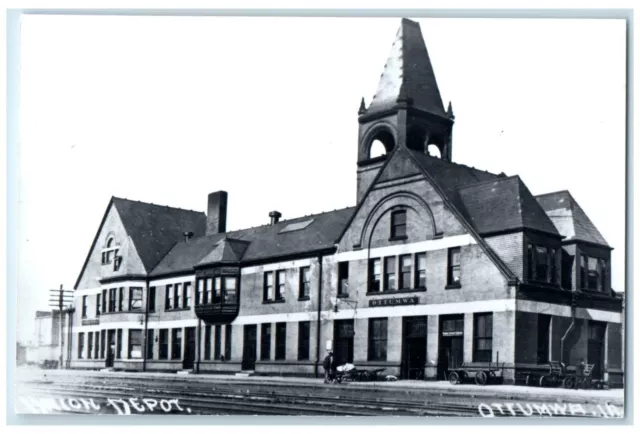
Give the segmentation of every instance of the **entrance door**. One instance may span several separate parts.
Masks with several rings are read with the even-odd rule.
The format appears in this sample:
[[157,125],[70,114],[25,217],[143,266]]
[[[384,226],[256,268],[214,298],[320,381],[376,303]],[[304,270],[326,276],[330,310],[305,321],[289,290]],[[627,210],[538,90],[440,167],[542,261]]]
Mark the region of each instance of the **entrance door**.
[[353,363],[353,339],[355,334],[354,329],[354,324],[353,320],[338,320],[334,322],[334,349],[333,347],[334,358],[337,366],[347,363]]
[[420,317],[407,317],[403,318],[403,344],[402,349],[403,353],[402,362],[402,378],[407,379],[423,379],[426,360],[427,321],[427,319],[425,315]]
[[105,364],[107,368],[114,366],[115,352],[116,348],[116,330],[107,330],[107,349],[106,362]]
[[196,349],[196,327],[186,327],[185,330],[185,349],[183,361],[183,369],[192,369],[194,366],[195,357]]
[[257,325],[245,325],[244,328],[243,356],[242,363],[242,370],[255,370],[255,363],[257,355]]
[[592,379],[602,379],[604,375],[604,348],[606,328],[606,323],[593,321],[589,321],[588,330],[588,338],[587,361],[588,364],[593,364]]
[[464,315],[449,315],[440,317],[439,349],[438,354],[438,379],[446,379],[450,370],[460,367],[463,361],[463,345],[464,319]]

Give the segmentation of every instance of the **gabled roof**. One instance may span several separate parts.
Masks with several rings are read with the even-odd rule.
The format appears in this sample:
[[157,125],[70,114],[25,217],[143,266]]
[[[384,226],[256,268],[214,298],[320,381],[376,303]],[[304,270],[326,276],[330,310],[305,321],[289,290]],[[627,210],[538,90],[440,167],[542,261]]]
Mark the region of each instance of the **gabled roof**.
[[443,117],[447,117],[436,81],[435,76],[419,24],[407,19],[402,19],[401,25],[397,33],[378,85],[376,92],[368,108],[361,110],[361,114],[369,114],[386,111],[395,107],[398,99],[411,99],[413,107]]
[[490,181],[472,184],[459,188],[459,194],[471,223],[481,235],[506,231],[522,229],[529,229],[547,233],[559,237],[560,235],[545,212],[526,186],[518,176],[513,176],[506,178],[500,178]]
[[609,245],[601,234],[569,192],[565,190],[536,196],[536,199],[554,224],[560,234],[567,238],[563,241],[581,241],[609,247]]
[[[241,259],[243,263],[293,255],[298,255],[333,248],[336,239],[354,211],[352,207],[334,211],[282,221],[274,225],[268,225],[225,233],[196,237],[178,242],[160,262],[149,275],[153,277],[192,270],[194,266],[207,264],[237,258]],[[293,223],[303,222],[313,219],[311,223],[297,230],[280,232],[286,227]]]
[[203,212],[192,211],[113,197],[113,203],[117,210],[127,233],[131,238],[134,244],[147,273],[153,269],[174,245],[178,241],[184,238],[184,232],[193,232],[195,236],[201,236],[205,234],[206,216]]

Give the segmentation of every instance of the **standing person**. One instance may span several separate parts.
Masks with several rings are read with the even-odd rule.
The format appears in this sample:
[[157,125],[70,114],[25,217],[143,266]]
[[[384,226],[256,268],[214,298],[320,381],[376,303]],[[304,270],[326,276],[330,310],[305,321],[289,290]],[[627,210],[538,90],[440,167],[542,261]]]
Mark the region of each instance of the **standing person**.
[[327,356],[325,358],[323,362],[324,376],[324,382],[325,384],[330,382],[331,375],[332,369],[334,362],[333,357],[333,353],[329,352]]

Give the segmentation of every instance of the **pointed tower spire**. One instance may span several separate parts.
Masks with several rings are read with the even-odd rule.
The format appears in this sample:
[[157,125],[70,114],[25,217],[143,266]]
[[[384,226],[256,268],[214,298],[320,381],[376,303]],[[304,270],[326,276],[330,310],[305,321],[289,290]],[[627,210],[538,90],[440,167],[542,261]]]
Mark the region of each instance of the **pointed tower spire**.
[[364,97],[362,97],[358,113],[360,115],[366,112],[366,109]]
[[407,19],[402,19],[401,25],[397,33],[374,96],[370,105],[366,110],[366,114],[370,114],[387,111],[396,107],[399,100],[417,109],[442,117],[446,117],[444,108],[429,55],[418,23]]

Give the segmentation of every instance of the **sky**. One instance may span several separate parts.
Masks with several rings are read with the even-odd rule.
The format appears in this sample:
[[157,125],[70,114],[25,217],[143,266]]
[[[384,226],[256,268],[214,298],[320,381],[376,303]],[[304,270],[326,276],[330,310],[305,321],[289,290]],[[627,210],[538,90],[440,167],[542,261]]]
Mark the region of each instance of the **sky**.
[[[48,16],[23,15],[21,31],[20,126],[18,197],[18,339],[29,340],[35,310],[47,309],[49,288],[73,288],[111,196],[205,212],[208,193],[222,189],[229,193],[227,230],[267,224],[269,211],[279,210],[285,219],[352,206],[356,201],[357,113],[362,96],[369,105],[401,20],[397,18],[266,18]],[[453,133],[453,161],[493,172],[520,176],[534,195],[568,189],[612,247],[612,287],[624,291],[625,223],[625,72],[626,68],[625,21],[617,20],[449,19],[419,19],[445,107],[451,100],[456,118]]]

